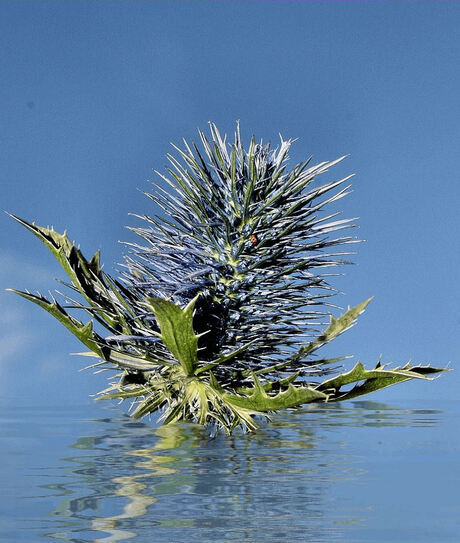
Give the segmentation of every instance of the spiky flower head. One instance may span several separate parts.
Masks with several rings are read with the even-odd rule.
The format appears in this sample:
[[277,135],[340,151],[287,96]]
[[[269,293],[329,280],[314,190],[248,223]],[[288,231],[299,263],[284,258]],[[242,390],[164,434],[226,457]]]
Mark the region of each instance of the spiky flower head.
[[[328,299],[336,292],[327,281],[349,252],[344,246],[358,241],[353,237],[336,233],[353,226],[352,219],[337,219],[338,211],[324,212],[323,208],[348,194],[347,178],[321,184],[315,179],[343,158],[310,166],[310,159],[289,168],[288,155],[292,140],[282,139],[277,149],[252,138],[246,151],[237,125],[234,141],[228,144],[211,122],[209,139],[200,131],[201,149],[184,141],[184,148],[174,147],[176,155],[167,155],[171,165],[166,174],[158,173],[164,184],[153,182],[154,192],[146,195],[157,205],[157,215],[143,216],[145,226],[132,228],[143,241],[131,244],[120,281],[101,271],[98,252],[88,261],[66,236],[14,217],[45,243],[71,278],[71,288],[83,296],[85,303],[67,297],[68,307],[27,292],[16,292],[47,310],[83,342],[100,361],[92,367],[121,371],[100,398],[133,399],[133,416],[139,417],[162,410],[165,423],[183,420],[206,424],[213,423],[229,432],[239,425],[251,430],[256,427],[253,416],[314,401],[335,401],[354,397],[412,378],[424,378],[440,369],[410,365],[390,370],[379,364],[370,372],[359,363],[350,371],[319,383],[313,380],[337,368],[332,363],[344,358],[318,359],[315,351],[353,325],[370,300],[363,302],[336,319],[331,314],[329,326],[318,335],[318,329],[332,305]],[[84,324],[66,312],[69,307],[83,309],[109,333],[103,336],[94,330],[92,321]],[[351,391],[342,388],[355,383]]]
[[[166,175],[157,172],[167,187],[154,183],[155,193],[146,195],[165,213],[159,216],[142,216],[148,226],[133,229],[143,239],[143,245],[132,244],[132,254],[127,259],[127,271],[124,276],[130,288],[142,302],[147,297],[165,297],[182,305],[199,295],[195,308],[194,324],[196,333],[206,333],[200,340],[201,360],[213,360],[219,353],[247,347],[232,361],[231,367],[223,366],[218,369],[224,379],[228,372],[249,368],[256,370],[292,355],[298,345],[311,338],[312,331],[324,317],[324,304],[333,291],[327,282],[328,270],[342,263],[343,251],[337,251],[336,247],[355,242],[350,235],[331,238],[331,234],[350,226],[350,219],[336,220],[337,213],[324,215],[323,207],[345,196],[350,188],[345,183],[350,177],[318,185],[316,178],[342,159],[310,166],[310,159],[289,169],[289,150],[293,141],[282,139],[277,149],[252,138],[247,151],[243,146],[238,125],[233,143],[227,143],[215,125],[210,123],[211,140],[200,130],[202,150],[185,142],[182,149],[174,145],[178,156],[167,155],[171,166]],[[285,366],[284,371],[323,372],[312,360],[302,365]]]

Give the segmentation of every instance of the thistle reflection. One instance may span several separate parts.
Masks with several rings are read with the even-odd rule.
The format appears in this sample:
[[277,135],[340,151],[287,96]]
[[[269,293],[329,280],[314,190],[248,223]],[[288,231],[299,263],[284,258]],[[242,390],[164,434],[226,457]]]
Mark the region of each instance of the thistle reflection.
[[362,507],[348,508],[346,516],[340,516],[330,506],[331,496],[336,494],[344,483],[365,483],[367,475],[362,458],[353,451],[350,433],[364,426],[406,428],[433,426],[439,419],[440,411],[401,409],[373,402],[356,402],[345,406],[341,404],[318,406],[276,416],[271,423],[252,435],[229,437],[219,435],[211,440],[198,425],[188,424],[153,428],[125,417],[115,417],[91,422],[96,435],[80,438],[71,448],[79,454],[67,459],[66,482],[58,486],[64,499],[52,514],[60,525],[49,536],[66,541],[85,541],[88,534],[94,542],[113,542],[134,539],[139,542],[155,540],[160,543],[174,541],[215,541],[216,533],[225,534],[224,540],[243,541],[260,538],[268,542],[297,540],[322,542],[346,541],[350,526],[364,525],[372,510]]

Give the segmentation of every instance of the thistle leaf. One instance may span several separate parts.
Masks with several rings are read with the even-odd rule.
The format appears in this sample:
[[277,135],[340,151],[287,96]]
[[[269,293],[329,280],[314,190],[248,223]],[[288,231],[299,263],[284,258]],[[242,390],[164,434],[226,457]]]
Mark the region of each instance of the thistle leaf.
[[71,280],[77,291],[81,293],[93,309],[92,315],[102,324],[115,331],[122,331],[126,333],[129,329],[124,316],[125,307],[120,303],[115,303],[119,296],[110,296],[110,290],[105,281],[106,274],[103,273],[100,264],[100,251],[96,252],[88,262],[81,252],[68,238],[66,234],[59,234],[52,229],[38,226],[14,215],[8,214],[14,219],[34,234],[50,251],[62,267]]
[[254,388],[252,394],[248,396],[240,396],[227,393],[223,395],[224,400],[234,406],[247,409],[254,413],[259,412],[275,411],[281,409],[298,406],[315,401],[326,401],[328,397],[326,393],[307,386],[294,386],[289,384],[287,390],[281,392],[274,396],[269,396],[257,377],[253,374],[254,382]]
[[6,290],[13,292],[26,299],[38,305],[44,309],[60,322],[85,345],[100,357],[104,356],[100,345],[104,341],[98,334],[93,331],[92,321],[85,324],[67,314],[63,307],[54,300],[51,302],[42,296],[37,296],[29,293],[11,289]]
[[[359,361],[352,370],[325,381],[318,386],[316,390],[323,392],[328,395],[328,401],[340,401],[349,399],[364,395],[389,386],[395,384],[412,379],[418,379],[433,380],[427,376],[447,370],[428,366],[412,366],[408,364],[403,367],[397,367],[392,369],[388,369],[379,363],[373,370],[367,370]],[[351,390],[342,392],[341,387],[357,383]]]
[[112,349],[106,354],[107,360],[123,368],[131,370],[135,370],[148,371],[156,369],[166,364],[164,361],[157,361],[152,359],[148,357],[138,357],[121,352]]
[[10,214],[10,216],[34,234],[50,251],[63,268],[76,287],[85,295],[85,290],[81,282],[81,275],[85,275],[90,279],[90,271],[97,277],[101,277],[101,269],[99,263],[99,252],[96,253],[88,263],[80,251],[68,238],[65,232],[60,234],[49,228],[44,228],[28,222],[14,215]]
[[197,298],[191,301],[184,310],[174,303],[160,298],[148,298],[148,303],[154,314],[161,332],[160,336],[166,346],[183,368],[185,375],[189,376],[193,375],[198,364],[197,350],[198,338],[193,329],[193,310]]
[[366,308],[372,299],[372,297],[354,307],[347,310],[344,314],[337,318],[331,315],[330,320],[330,324],[326,330],[315,340],[307,345],[300,348],[298,352],[289,359],[292,361],[297,361],[302,359],[309,355],[324,345],[328,343],[353,326],[356,322],[357,318]]

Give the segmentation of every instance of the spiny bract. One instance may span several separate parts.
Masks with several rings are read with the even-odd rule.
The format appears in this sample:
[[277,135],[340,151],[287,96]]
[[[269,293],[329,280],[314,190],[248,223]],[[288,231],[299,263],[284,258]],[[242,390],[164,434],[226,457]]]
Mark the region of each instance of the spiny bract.
[[[324,214],[322,208],[348,194],[347,178],[317,186],[314,179],[342,159],[310,166],[310,159],[288,170],[288,153],[293,140],[282,140],[277,150],[252,138],[247,151],[243,147],[238,124],[233,143],[228,144],[211,122],[211,140],[199,131],[203,150],[184,141],[184,149],[174,146],[178,156],[167,155],[171,165],[167,175],[159,174],[165,185],[153,183],[156,192],[147,195],[164,213],[152,216],[142,216],[147,226],[131,229],[142,238],[141,244],[131,243],[121,278],[117,281],[101,270],[98,252],[88,262],[79,249],[64,236],[13,216],[46,244],[71,278],[71,288],[84,297],[85,303],[68,298],[70,306],[85,310],[110,333],[104,337],[93,330],[92,321],[84,324],[73,317],[53,298],[50,302],[40,294],[14,291],[46,309],[82,341],[100,361],[92,366],[122,370],[100,398],[132,398],[133,416],[140,417],[161,410],[165,423],[183,420],[215,425],[230,433],[237,425],[250,430],[257,428],[253,416],[314,401],[334,401],[354,397],[412,378],[425,378],[441,369],[407,365],[390,370],[379,364],[372,370],[367,370],[359,363],[350,371],[317,384],[313,379],[329,374],[341,358],[319,360],[314,352],[353,325],[370,300],[355,306],[337,319],[331,316],[328,328],[316,338],[312,335],[324,319],[330,296],[335,292],[327,282],[327,270],[344,263],[343,256],[350,253],[335,248],[356,242],[351,236],[329,235],[352,226],[353,219],[337,219],[338,213]],[[352,383],[354,387],[346,392],[341,388]]]

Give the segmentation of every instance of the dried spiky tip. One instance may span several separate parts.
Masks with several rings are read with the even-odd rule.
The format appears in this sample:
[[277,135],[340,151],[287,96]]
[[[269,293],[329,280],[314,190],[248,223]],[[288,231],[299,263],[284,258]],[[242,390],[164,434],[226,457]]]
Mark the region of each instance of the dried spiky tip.
[[[272,150],[269,144],[257,143],[253,137],[246,151],[243,147],[238,124],[233,143],[227,143],[214,124],[210,123],[211,140],[199,131],[203,150],[184,141],[184,149],[174,146],[179,158],[167,155],[171,165],[166,176],[157,172],[165,186],[153,182],[155,193],[146,195],[164,212],[164,216],[142,216],[148,226],[132,228],[143,240],[144,244],[129,244],[132,252],[126,259],[124,279],[140,306],[146,297],[165,297],[183,305],[199,293],[194,320],[196,333],[209,332],[200,339],[200,355],[202,360],[212,360],[220,353],[242,348],[241,354],[228,366],[223,365],[215,370],[219,377],[229,380],[231,374],[249,369],[255,371],[291,356],[300,342],[304,344],[327,313],[324,308],[334,291],[327,282],[324,270],[344,263],[343,256],[351,253],[336,248],[358,241],[350,235],[331,237],[331,234],[353,226],[352,219],[337,219],[338,212],[326,215],[321,210],[349,193],[348,177],[321,185],[315,184],[315,178],[343,159],[310,166],[310,159],[288,169],[288,154],[293,140],[281,140],[280,146]],[[284,368],[284,372],[324,373],[324,369],[311,360],[298,367],[298,363]]]

